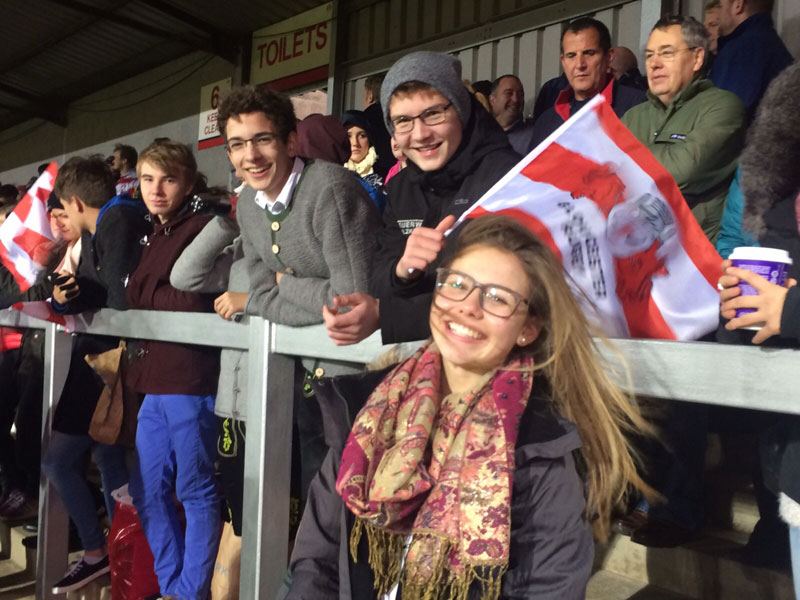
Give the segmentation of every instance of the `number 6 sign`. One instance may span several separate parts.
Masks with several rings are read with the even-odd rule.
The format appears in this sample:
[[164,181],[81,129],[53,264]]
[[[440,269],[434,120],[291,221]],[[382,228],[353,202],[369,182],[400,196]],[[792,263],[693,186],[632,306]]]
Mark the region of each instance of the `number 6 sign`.
[[201,91],[198,138],[198,150],[221,145],[224,143],[219,133],[217,122],[217,114],[221,96],[231,88],[231,79],[229,78],[201,87]]

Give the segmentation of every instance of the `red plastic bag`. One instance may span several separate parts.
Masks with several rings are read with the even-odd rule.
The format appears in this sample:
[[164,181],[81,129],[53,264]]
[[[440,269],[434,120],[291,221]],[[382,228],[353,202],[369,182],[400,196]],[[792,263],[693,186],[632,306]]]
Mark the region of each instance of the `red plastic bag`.
[[114,516],[108,539],[108,548],[110,567],[112,600],[139,600],[159,593],[159,584],[154,571],[154,560],[135,508],[128,504],[117,502],[115,507]]

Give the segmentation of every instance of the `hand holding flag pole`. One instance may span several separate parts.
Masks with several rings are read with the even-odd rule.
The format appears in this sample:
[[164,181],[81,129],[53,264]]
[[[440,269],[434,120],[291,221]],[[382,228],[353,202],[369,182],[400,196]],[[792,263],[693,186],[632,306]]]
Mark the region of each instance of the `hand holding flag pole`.
[[456,217],[448,214],[435,228],[423,227],[417,227],[412,231],[407,240],[405,250],[396,267],[396,274],[399,279],[404,280],[413,279],[420,275],[437,257],[445,245],[446,235],[456,222]]

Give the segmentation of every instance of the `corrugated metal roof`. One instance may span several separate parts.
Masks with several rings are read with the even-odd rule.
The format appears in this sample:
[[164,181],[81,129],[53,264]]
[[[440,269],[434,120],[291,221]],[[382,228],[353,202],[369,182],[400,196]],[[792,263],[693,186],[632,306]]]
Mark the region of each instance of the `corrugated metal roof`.
[[197,50],[231,59],[241,43],[249,46],[249,33],[323,4],[326,0],[228,0],[221,2],[187,0],[0,0],[0,37],[3,41],[3,51],[0,55],[0,131],[37,115],[65,125],[67,104],[110,85]]

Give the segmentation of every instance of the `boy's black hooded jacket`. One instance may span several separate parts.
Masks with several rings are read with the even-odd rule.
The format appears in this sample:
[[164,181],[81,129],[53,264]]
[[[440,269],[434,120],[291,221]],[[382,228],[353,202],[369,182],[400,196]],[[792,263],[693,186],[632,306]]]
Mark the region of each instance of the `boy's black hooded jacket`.
[[491,115],[473,97],[471,116],[463,130],[462,142],[454,155],[443,168],[435,171],[423,171],[409,159],[407,168],[391,179],[387,187],[389,197],[383,216],[383,227],[378,239],[379,245],[371,281],[371,293],[380,299],[380,325],[384,344],[425,339],[430,335],[428,320],[435,280],[435,271],[445,253],[451,252],[457,231],[450,235],[446,249],[436,262],[429,265],[424,275],[407,284],[399,281],[395,274],[395,266],[403,254],[407,238],[417,226],[433,228],[447,215],[460,216],[470,207],[520,160],[520,156],[512,150],[506,135]]

